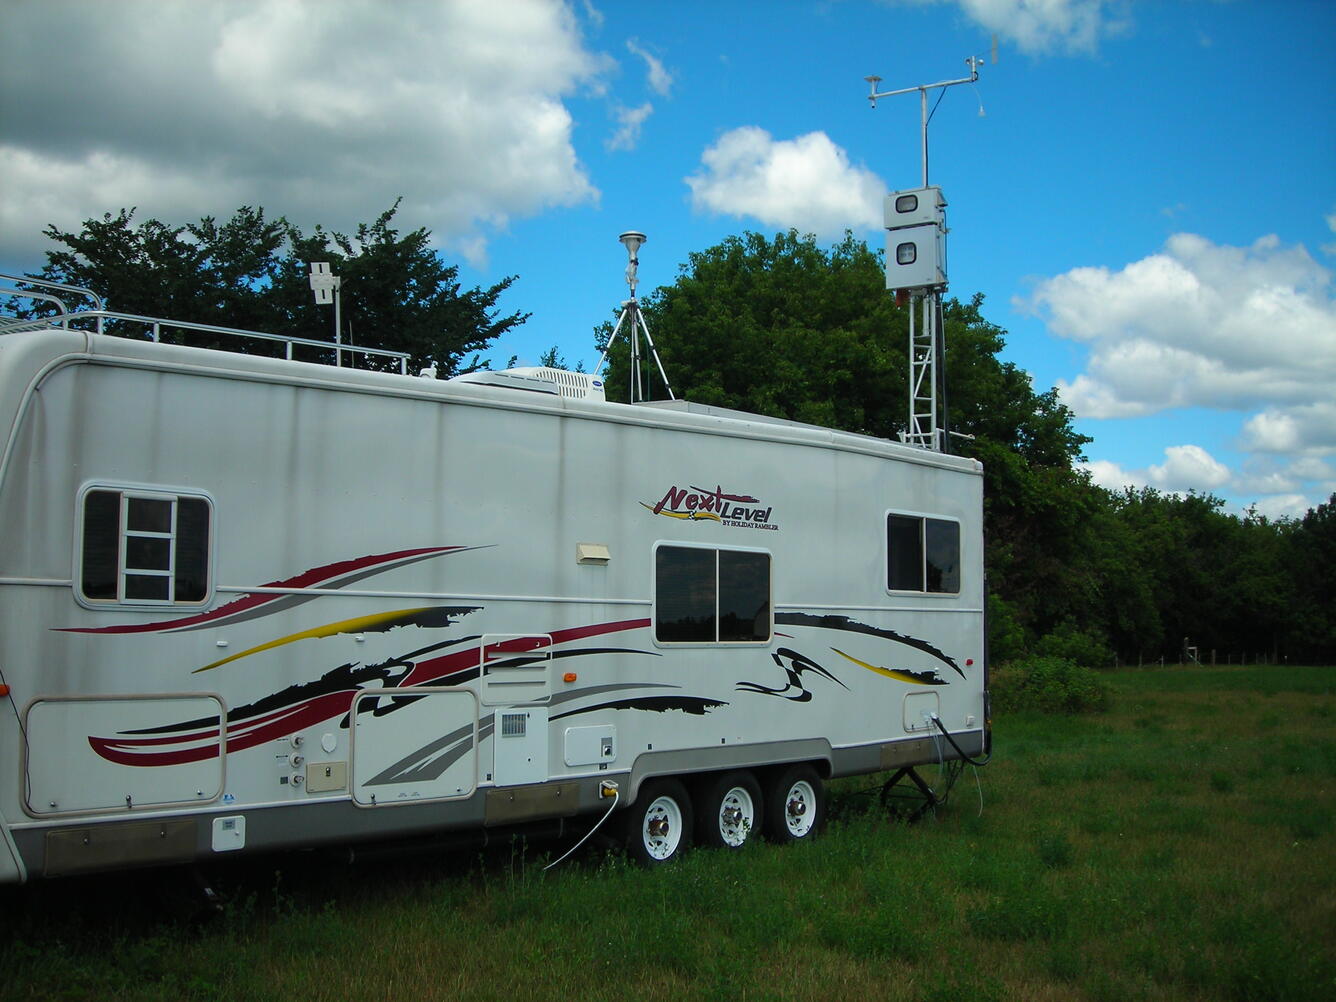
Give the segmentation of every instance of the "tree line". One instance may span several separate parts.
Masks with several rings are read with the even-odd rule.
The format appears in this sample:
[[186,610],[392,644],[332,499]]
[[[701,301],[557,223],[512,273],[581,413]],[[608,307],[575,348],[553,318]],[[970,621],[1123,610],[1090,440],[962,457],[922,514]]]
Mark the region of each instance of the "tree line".
[[[1270,520],[1255,513],[1233,514],[1214,496],[1100,488],[1079,466],[1090,439],[1074,430],[1072,414],[1051,388],[1037,392],[1026,373],[1001,357],[1007,332],[985,318],[979,295],[944,303],[945,379],[949,392],[951,451],[981,459],[985,470],[985,526],[991,656],[995,662],[1032,654],[1061,654],[1091,665],[1183,658],[1190,645],[1200,658],[1336,663],[1336,494],[1299,519]],[[398,203],[350,237],[318,226],[310,234],[248,206],[223,223],[209,217],[183,226],[133,221],[133,209],[85,221],[79,233],[45,229],[55,246],[37,277],[90,288],[117,310],[328,340],[331,320],[311,299],[307,268],[311,260],[328,260],[343,279],[344,305],[356,344],[410,352],[414,368],[433,366],[442,378],[481,364],[480,353],[530,315],[497,307],[513,276],[485,289],[461,289],[457,267],[444,264],[422,227],[402,235],[392,225]],[[908,312],[886,292],[881,256],[850,235],[828,249],[792,230],[773,237],[747,232],[690,255],[674,282],[646,295],[640,303],[676,395],[696,401],[894,439],[905,428],[909,377]],[[622,337],[611,348],[606,376],[609,399],[627,399],[629,347]],[[610,320],[594,329],[595,347],[605,348],[614,328]],[[560,365],[555,347],[543,359]],[[651,362],[644,378],[659,378]]]
[[[423,227],[404,234],[393,226],[398,201],[372,222],[359,224],[352,236],[317,225],[309,234],[283,218],[269,219],[262,208],[243,206],[226,222],[208,216],[194,223],[173,226],[152,218],[136,224],[134,208],[84,221],[79,232],[63,231],[50,224],[43,232],[55,245],[42,269],[31,277],[78,286],[98,293],[113,311],[319,340],[332,340],[332,310],[316,305],[310,285],[310,262],[325,261],[341,279],[344,343],[409,353],[413,372],[434,367],[441,379],[483,364],[480,355],[497,338],[526,321],[528,313],[501,313],[496,302],[515,280],[513,275],[488,288],[461,289],[457,266],[446,264],[430,246],[430,232]],[[53,306],[18,304],[15,311],[22,316],[48,315]],[[372,356],[358,356],[358,365],[384,366]],[[217,343],[196,337],[192,343],[210,346]],[[139,330],[133,325],[121,324],[121,330]]]

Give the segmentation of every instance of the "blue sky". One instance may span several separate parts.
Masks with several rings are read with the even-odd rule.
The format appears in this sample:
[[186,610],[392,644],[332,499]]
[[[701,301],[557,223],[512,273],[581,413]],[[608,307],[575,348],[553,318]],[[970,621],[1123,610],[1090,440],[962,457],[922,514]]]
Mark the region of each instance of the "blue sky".
[[626,298],[620,231],[642,229],[641,292],[671,282],[688,256],[734,233],[795,228],[831,243],[847,228],[881,247],[881,195],[921,181],[917,94],[868,103],[865,75],[879,74],[883,91],[967,76],[966,56],[987,54],[996,35],[999,63],[984,62],[977,85],[950,88],[930,124],[930,178],[947,196],[951,295],[985,294],[985,316],[1009,331],[1004,357],[1027,370],[1040,390],[1056,385],[1089,436],[1090,471],[1098,482],[1209,492],[1272,516],[1297,515],[1336,492],[1336,84],[1336,3],[1296,0],[830,0],[774,3],[509,0],[474,2],[2,0],[7,26],[0,44],[0,271],[34,271],[44,262],[41,230],[132,205],[145,217],[181,222],[255,203],[301,223],[351,228],[404,196],[399,222],[429,228],[468,286],[519,276],[503,305],[534,316],[492,354],[529,363],[554,343],[569,362],[596,362],[590,331]]

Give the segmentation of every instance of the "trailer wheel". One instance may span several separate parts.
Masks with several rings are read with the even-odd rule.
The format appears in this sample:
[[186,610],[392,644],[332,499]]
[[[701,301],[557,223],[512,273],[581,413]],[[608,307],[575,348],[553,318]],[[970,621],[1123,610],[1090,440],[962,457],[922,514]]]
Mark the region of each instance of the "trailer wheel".
[[627,850],[632,859],[644,866],[663,865],[679,857],[689,843],[692,824],[692,811],[686,790],[678,780],[666,778],[650,781],[643,785],[635,802],[627,812],[625,832]]
[[697,804],[697,818],[696,837],[700,844],[718,848],[740,849],[760,828],[762,816],[762,797],[759,783],[750,772],[736,771],[707,779],[700,789]]
[[824,822],[825,802],[825,788],[815,769],[806,764],[795,764],[777,773],[772,784],[768,789],[765,807],[766,836],[775,842],[790,842],[811,838]]

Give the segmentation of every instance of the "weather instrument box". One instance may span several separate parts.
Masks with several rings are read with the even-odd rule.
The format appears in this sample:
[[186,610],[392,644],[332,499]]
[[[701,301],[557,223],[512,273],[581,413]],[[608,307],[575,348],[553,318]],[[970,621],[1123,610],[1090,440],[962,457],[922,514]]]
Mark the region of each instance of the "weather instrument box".
[[947,203],[938,187],[929,187],[893,192],[885,197],[884,208],[885,226],[888,232],[886,258],[886,288],[893,291],[938,289],[946,285],[945,237],[946,231],[944,210]]
[[939,188],[934,186],[924,188],[895,192],[886,196],[884,202],[884,225],[888,230],[931,223],[945,227],[944,210],[946,203]]
[[934,222],[922,225],[889,230],[887,236],[886,265],[886,288],[893,291],[937,289],[946,285],[945,262],[945,229]]

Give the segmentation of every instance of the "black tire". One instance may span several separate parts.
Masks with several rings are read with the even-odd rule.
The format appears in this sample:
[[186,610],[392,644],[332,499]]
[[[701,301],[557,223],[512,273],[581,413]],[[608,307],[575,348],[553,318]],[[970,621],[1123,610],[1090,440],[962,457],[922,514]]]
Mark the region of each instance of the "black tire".
[[686,790],[680,781],[669,777],[649,781],[642,785],[635,802],[624,814],[622,834],[628,855],[638,864],[649,867],[664,865],[680,857],[690,843],[693,820],[692,807]]
[[736,850],[741,848],[758,833],[763,823],[763,800],[759,782],[749,771],[736,771],[706,778],[700,785],[696,802],[696,842],[703,846]]
[[808,764],[796,764],[781,769],[774,773],[766,790],[765,811],[765,834],[770,840],[781,843],[809,840],[824,826],[826,801],[824,785],[816,770]]

